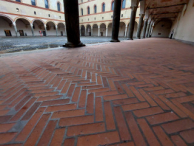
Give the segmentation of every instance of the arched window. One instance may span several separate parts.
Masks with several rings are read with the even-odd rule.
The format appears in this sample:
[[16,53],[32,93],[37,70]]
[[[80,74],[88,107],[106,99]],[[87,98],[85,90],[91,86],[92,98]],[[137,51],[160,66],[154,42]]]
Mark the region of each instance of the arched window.
[[90,13],[90,9],[89,5],[87,9],[88,13],[89,15]]
[[31,4],[35,6],[36,6],[36,4],[35,0],[31,0]]
[[95,4],[94,9],[94,13],[97,13],[97,6]]
[[49,8],[48,0],[45,0],[45,8]]
[[58,11],[61,11],[60,4],[61,3],[57,2],[57,7]]
[[16,0],[17,2],[21,2],[21,0]]
[[112,10],[114,10],[114,0],[112,3]]
[[81,8],[81,14],[83,17],[83,8]]
[[125,8],[126,0],[122,0],[122,8],[124,9]]
[[105,3],[103,3],[102,6],[102,12],[105,12]]

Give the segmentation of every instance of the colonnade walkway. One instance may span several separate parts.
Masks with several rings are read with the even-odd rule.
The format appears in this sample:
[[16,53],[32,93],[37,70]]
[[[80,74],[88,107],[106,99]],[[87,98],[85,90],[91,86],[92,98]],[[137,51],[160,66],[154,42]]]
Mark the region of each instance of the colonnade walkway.
[[10,144],[11,146],[30,145],[51,145],[56,146],[60,145],[69,146],[102,146],[106,145],[115,146],[160,146],[158,145],[169,146],[174,145],[179,146],[194,145],[194,123],[194,47],[174,40],[151,38],[124,42],[82,47],[83,48],[35,51],[24,53],[17,53],[0,57],[0,145]]

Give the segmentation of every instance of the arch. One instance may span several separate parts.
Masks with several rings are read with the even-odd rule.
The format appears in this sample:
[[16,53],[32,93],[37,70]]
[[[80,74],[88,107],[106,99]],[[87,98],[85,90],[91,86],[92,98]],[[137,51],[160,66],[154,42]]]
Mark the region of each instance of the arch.
[[66,27],[65,29],[65,24],[61,22],[60,21],[57,25],[58,29],[58,35],[63,36],[65,35],[65,31]]
[[102,4],[102,12],[106,12],[105,11],[106,6],[104,2]]
[[93,36],[98,36],[98,24],[93,24],[92,29],[93,27]]
[[52,21],[47,21],[46,24],[47,36],[56,36],[56,24]]
[[100,36],[106,36],[106,24],[105,23],[101,23],[100,26]]
[[54,21],[48,20],[48,22],[47,20],[45,24],[48,24],[50,22],[54,24],[55,25],[56,25]]
[[15,21],[19,36],[32,36],[32,33],[30,24],[31,24],[29,20],[25,18],[17,18]]
[[85,36],[86,35],[85,32],[85,26],[83,25],[81,25],[81,36]]
[[46,34],[44,25],[46,24],[41,20],[37,19],[34,19],[32,22],[34,31],[34,35],[37,36],[43,36],[44,35],[45,37]]
[[119,32],[119,37],[124,37],[125,35],[125,26],[126,26],[125,22],[120,21]]
[[90,12],[90,7],[88,5],[87,9],[87,13],[89,16]]
[[91,36],[91,30],[92,28],[90,24],[87,24],[86,27],[86,36]]
[[15,23],[18,19],[24,19],[30,23],[31,25],[31,21],[28,19],[24,17],[16,17],[14,20]]
[[57,2],[57,10],[60,11],[61,11],[61,4],[58,0]]
[[169,36],[171,29],[172,25],[172,21],[169,19],[160,19],[156,21],[154,25],[152,33],[152,37],[156,37],[165,38],[169,37]]
[[[136,38],[137,36],[137,30],[138,24],[135,20],[134,30],[133,33],[133,37]],[[129,25],[130,21],[127,26],[128,26],[127,29],[127,35],[128,37],[129,29]]]
[[95,3],[94,8],[94,13],[97,13],[97,5]]
[[13,20],[8,16],[0,14],[0,23],[1,21],[0,26],[0,36],[16,36],[16,35],[13,25]]

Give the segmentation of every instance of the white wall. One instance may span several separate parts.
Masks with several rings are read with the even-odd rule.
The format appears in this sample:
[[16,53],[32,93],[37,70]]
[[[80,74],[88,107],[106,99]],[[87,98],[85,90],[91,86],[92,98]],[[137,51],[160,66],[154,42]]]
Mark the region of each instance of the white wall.
[[175,34],[174,32],[173,38],[181,40],[186,41],[194,42],[194,1],[192,0],[190,0],[187,6],[184,7],[182,12],[179,15],[177,19],[174,23],[172,27],[171,32],[174,30]]
[[164,20],[159,22],[154,26],[152,33],[152,37],[154,37],[167,38],[169,36],[170,32],[170,30],[172,25],[173,24],[169,21]]
[[16,36],[15,31],[13,26],[9,26],[9,23],[0,17],[0,36],[6,36],[4,30],[10,30],[12,35],[12,36]]

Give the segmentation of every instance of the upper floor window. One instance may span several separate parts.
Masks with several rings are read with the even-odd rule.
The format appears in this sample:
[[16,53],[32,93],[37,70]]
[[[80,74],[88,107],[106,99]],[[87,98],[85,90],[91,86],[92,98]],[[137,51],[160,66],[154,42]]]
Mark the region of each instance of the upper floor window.
[[103,3],[102,6],[102,12],[105,12],[105,3]]
[[112,10],[114,10],[114,0],[112,3]]
[[81,8],[81,14],[83,17],[83,8]]
[[97,13],[97,6],[95,4],[94,9],[94,13]]
[[126,0],[122,0],[122,8],[124,9],[125,8]]
[[31,0],[31,4],[35,6],[36,6],[36,4],[35,0]]
[[90,14],[90,7],[87,8],[88,14]]
[[61,11],[60,4],[61,3],[57,2],[57,7],[58,11]]
[[49,8],[48,0],[45,0],[45,8]]
[[21,0],[16,0],[17,2],[21,2]]

